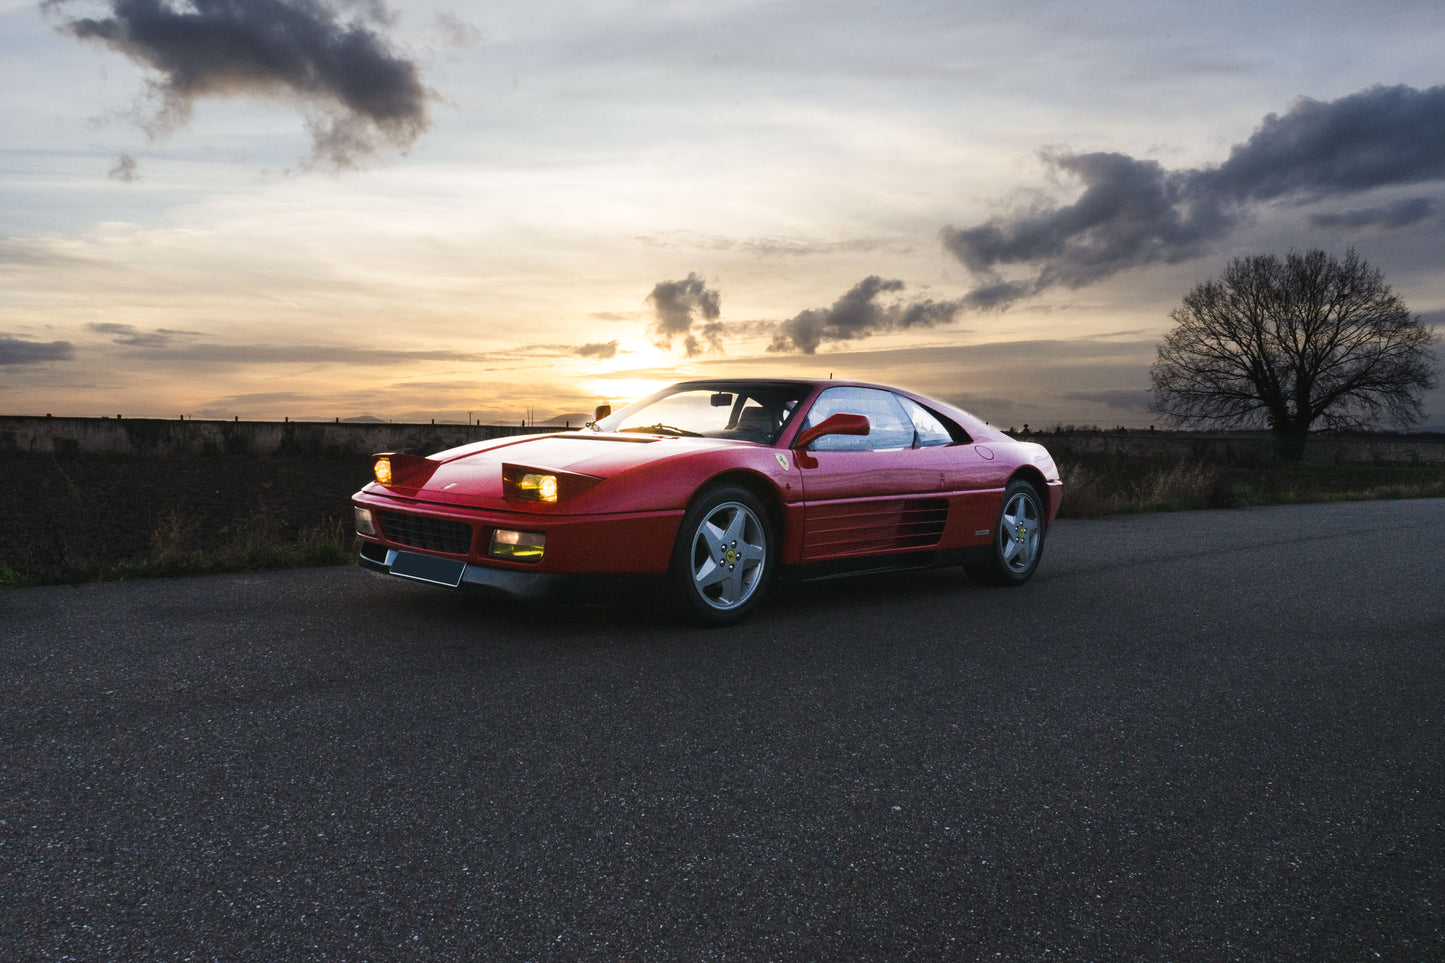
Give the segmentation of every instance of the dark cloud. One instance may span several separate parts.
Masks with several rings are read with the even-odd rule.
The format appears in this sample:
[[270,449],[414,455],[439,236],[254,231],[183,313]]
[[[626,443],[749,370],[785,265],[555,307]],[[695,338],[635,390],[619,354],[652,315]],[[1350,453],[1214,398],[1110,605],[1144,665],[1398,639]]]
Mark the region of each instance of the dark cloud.
[[[418,350],[358,347],[329,344],[198,344],[146,343],[146,335],[137,333],[142,342],[126,345],[142,349],[145,360],[181,364],[197,368],[220,368],[285,365],[379,367],[399,367],[416,362],[452,362],[472,364],[489,362],[493,357],[483,354],[456,352],[444,349]],[[160,332],[180,335],[186,332]]]
[[1036,293],[1040,290],[1040,283],[1034,280],[1019,282],[1001,281],[976,287],[961,299],[961,307],[976,310],[1004,309],[1013,302]]
[[132,155],[121,153],[108,173],[109,178],[128,183],[138,179],[138,162]]
[[1091,391],[1067,392],[1061,395],[1065,400],[1098,403],[1110,408],[1144,412],[1149,411],[1152,400],[1152,394],[1146,389],[1124,389],[1120,388]]
[[[1083,187],[1072,204],[1048,204],[972,227],[945,226],[939,233],[943,246],[983,282],[965,301],[969,307],[997,307],[1055,286],[1080,288],[1125,269],[1160,262],[1175,263],[1198,256],[1265,203],[1305,204],[1377,188],[1445,180],[1445,86],[1421,90],[1403,86],[1374,88],[1328,103],[1302,98],[1284,115],[1269,115],[1245,143],[1234,146],[1226,162],[1214,168],[1170,170],[1155,162],[1117,153],[1046,152],[1041,157],[1054,173]],[[1359,213],[1374,227],[1402,227],[1422,219],[1431,209],[1428,201],[1417,200]],[[1034,273],[1024,280],[1005,280],[1001,268],[1024,265]]]
[[[976,275],[985,277],[993,306],[1015,293],[1026,294],[1059,284],[1078,288],[1127,267],[1162,260],[1179,261],[1199,254],[1201,241],[1220,232],[1226,224],[1215,205],[1191,201],[1187,176],[1169,172],[1155,161],[1142,161],[1117,153],[1070,154],[1049,152],[1043,156],[1051,168],[1084,184],[1083,192],[1072,206],[1050,208],[966,229],[944,228],[940,234],[945,247]],[[1005,292],[994,272],[999,265],[1044,261],[1038,276]]]
[[682,340],[687,357],[693,357],[706,351],[721,352],[722,325],[719,321],[721,300],[720,293],[707,287],[706,283],[693,272],[685,280],[658,282],[646,300],[654,310],[654,320],[648,325],[648,335],[656,347],[670,351],[676,338]]
[[[499,364],[546,359],[586,358],[607,359],[615,357],[621,347],[618,340],[579,345],[558,343],[522,345],[485,354],[452,352],[448,350],[411,350],[313,344],[217,344],[200,332],[171,329],[142,329],[130,324],[113,322],[97,322],[86,325],[87,330],[108,339],[110,343],[128,349],[128,357],[199,367],[234,367],[276,364],[371,366],[404,365],[411,362],[453,362]],[[438,390],[438,385],[428,385],[426,390]]]
[[0,366],[16,366],[38,364],[55,361],[67,361],[73,359],[74,347],[70,342],[61,341],[53,342],[35,342],[0,335]]
[[107,336],[116,344],[131,347],[156,349],[168,347],[177,336],[187,336],[195,333],[168,329],[157,329],[150,331],[143,331],[130,324],[118,323],[89,323],[86,328],[96,333]]
[[881,331],[934,326],[951,322],[964,306],[963,301],[903,300],[885,303],[880,300],[884,295],[902,291],[905,283],[897,279],[886,280],[875,275],[865,278],[843,295],[830,308],[806,310],[776,326],[768,351],[813,354],[824,341],[848,341],[864,338]]
[[602,343],[590,343],[584,344],[574,349],[575,354],[583,358],[610,359],[616,356],[619,345],[618,339]]
[[1234,146],[1227,161],[1217,169],[1192,174],[1203,190],[1249,200],[1269,200],[1294,195],[1311,199],[1393,185],[1417,183],[1445,178],[1445,85],[1421,91],[1407,86],[1378,86],[1328,103],[1301,97],[1285,115],[1270,114],[1244,144]]
[[1357,230],[1374,227],[1384,230],[1395,230],[1424,221],[1435,213],[1436,206],[1429,198],[1410,198],[1385,205],[1361,209],[1311,215],[1310,222],[1313,226],[1328,229]]
[[[101,43],[157,73],[151,89],[159,101],[159,111],[147,127],[156,136],[186,123],[199,99],[242,96],[265,96],[295,103],[304,111],[313,140],[312,159],[338,169],[355,166],[387,145],[405,150],[429,127],[427,91],[414,63],[396,53],[383,36],[360,20],[343,22],[336,7],[324,0],[105,0],[109,17],[68,19],[61,29],[78,38]],[[389,18],[382,3],[353,4],[363,19],[384,26]],[[48,9],[63,8],[70,0],[45,0]]]

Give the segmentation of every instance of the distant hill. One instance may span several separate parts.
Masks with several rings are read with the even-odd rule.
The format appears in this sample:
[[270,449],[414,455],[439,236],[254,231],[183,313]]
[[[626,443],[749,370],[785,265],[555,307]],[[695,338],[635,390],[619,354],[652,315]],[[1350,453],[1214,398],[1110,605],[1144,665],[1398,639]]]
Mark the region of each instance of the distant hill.
[[536,426],[567,427],[578,428],[592,420],[592,415],[588,413],[578,412],[576,413],[566,413],[555,416],[545,421],[537,422]]

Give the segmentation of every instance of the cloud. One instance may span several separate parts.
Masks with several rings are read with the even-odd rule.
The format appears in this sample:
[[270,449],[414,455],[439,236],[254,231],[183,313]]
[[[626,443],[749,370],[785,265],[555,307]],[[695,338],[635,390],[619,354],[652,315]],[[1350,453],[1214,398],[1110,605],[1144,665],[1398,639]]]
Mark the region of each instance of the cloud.
[[609,359],[615,357],[620,347],[620,341],[614,340],[607,342],[588,343],[580,345],[557,343],[537,343],[516,346],[508,349],[489,352],[485,357],[488,362],[511,361],[524,361],[534,359],[561,359],[577,357],[599,359]]
[[1348,210],[1335,213],[1310,215],[1310,223],[1316,227],[1331,229],[1357,230],[1374,227],[1386,230],[1396,230],[1426,220],[1435,213],[1436,206],[1430,199],[1417,197],[1402,200],[1386,205],[1354,210]]
[[19,267],[50,269],[84,269],[97,267],[102,263],[95,258],[76,254],[74,248],[52,239],[11,237],[0,239],[0,272]]
[[18,339],[0,335],[0,366],[15,366],[37,364],[55,361],[67,361],[73,359],[74,347],[70,342],[61,341],[53,342],[37,342]]
[[904,286],[901,280],[885,280],[875,275],[863,279],[826,309],[808,309],[782,323],[767,350],[777,352],[793,350],[812,355],[824,340],[848,340],[867,336],[873,331],[886,327],[884,308],[877,303],[878,296],[885,292],[901,290]]
[[600,343],[590,343],[584,344],[574,349],[576,355],[584,358],[609,359],[616,357],[620,341],[614,339],[608,342]]
[[863,279],[826,309],[808,309],[776,326],[768,351],[813,354],[824,341],[848,341],[864,338],[881,331],[935,326],[951,322],[965,306],[963,301],[935,301],[930,299],[881,303],[882,295],[903,291],[904,281],[873,276]]
[[189,332],[161,330],[153,335],[137,331],[132,336],[123,332],[129,325],[92,325],[90,329],[107,328],[97,332],[115,335],[115,343],[142,350],[144,360],[190,366],[195,369],[285,365],[362,367],[398,367],[421,362],[485,363],[494,360],[494,356],[441,349],[417,350],[362,347],[328,344],[174,344],[172,338]]
[[1421,91],[1404,86],[1370,88],[1329,103],[1301,97],[1286,115],[1269,114],[1245,144],[1234,146],[1228,160],[1219,168],[1194,175],[1205,189],[1251,200],[1267,200],[1298,194],[1309,199],[1385,186],[1445,179],[1445,85]]
[[127,183],[135,181],[138,177],[138,161],[132,156],[125,153],[119,154],[115,163],[109,171],[107,177]]
[[470,48],[486,42],[488,38],[487,32],[452,12],[441,11],[436,13],[433,20],[435,29],[439,32],[447,46],[460,49]]
[[[469,371],[512,371],[519,362],[540,369],[570,358],[605,360],[616,357],[622,348],[619,340],[583,344],[537,343],[484,352],[469,352],[445,348],[393,348],[317,343],[218,343],[200,332],[169,329],[145,330],[129,324],[106,322],[86,324],[87,330],[122,348],[127,366],[134,370],[145,364],[172,366],[196,372],[278,366],[409,369],[413,365],[440,363],[466,366]],[[434,393],[457,389],[457,381],[399,385],[412,390]],[[70,344],[56,343],[64,347],[69,359]],[[16,347],[15,358],[24,354]],[[26,360],[54,360],[40,357]]]
[[848,254],[866,253],[895,247],[906,253],[913,251],[913,242],[902,243],[882,238],[856,238],[839,241],[827,241],[809,238],[781,236],[757,236],[742,238],[677,230],[652,234],[632,235],[632,239],[646,246],[670,249],[693,249],[711,252],[739,251],[762,259],[796,257],[829,256]]
[[1126,389],[1120,388],[1089,391],[1066,392],[1061,395],[1065,400],[1098,403],[1114,409],[1145,412],[1150,410],[1152,394],[1146,389]]
[[[1445,180],[1445,86],[1422,90],[1399,86],[1372,88],[1328,103],[1302,98],[1284,115],[1269,114],[1245,143],[1234,146],[1224,164],[1212,168],[1169,170],[1155,161],[1137,159],[1121,153],[1048,151],[1040,155],[1053,174],[1083,187],[1072,204],[1049,203],[970,227],[945,226],[939,233],[941,244],[982,282],[965,300],[972,307],[998,307],[1056,286],[1081,288],[1125,269],[1155,263],[1177,263],[1198,256],[1267,203],[1307,204],[1378,188]],[[1419,199],[1356,213],[1353,220],[1388,228],[1408,226],[1429,214],[1431,202]],[[1033,273],[1023,280],[1007,280],[1000,270],[1025,265]],[[1351,226],[1351,215],[1339,215],[1338,226]]]
[[169,329],[158,329],[151,331],[143,331],[130,324],[118,323],[89,323],[86,328],[96,333],[109,336],[115,344],[131,347],[156,349],[168,347],[176,336],[192,336],[196,333]]
[[675,339],[681,339],[687,357],[694,357],[706,351],[721,352],[722,325],[719,321],[721,296],[693,272],[684,281],[659,281],[646,300],[654,310],[654,320],[648,325],[648,335],[654,345],[664,350],[671,350]]
[[[60,29],[79,39],[101,43],[156,73],[150,87],[160,109],[146,127],[153,136],[160,136],[186,124],[198,99],[259,95],[292,103],[303,111],[313,142],[310,160],[338,169],[354,167],[386,145],[405,151],[429,127],[428,102],[432,95],[422,84],[415,64],[394,51],[383,36],[360,21],[341,22],[337,9],[323,0],[160,0],[105,0],[109,17],[67,19]],[[358,5],[363,18],[385,26],[389,16],[379,1]],[[63,8],[71,0],[45,0],[47,9]]]

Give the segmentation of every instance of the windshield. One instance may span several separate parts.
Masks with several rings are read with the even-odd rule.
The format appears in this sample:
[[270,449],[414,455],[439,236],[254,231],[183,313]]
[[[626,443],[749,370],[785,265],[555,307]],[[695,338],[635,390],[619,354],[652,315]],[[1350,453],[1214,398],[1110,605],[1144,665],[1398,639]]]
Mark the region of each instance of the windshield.
[[692,385],[678,386],[622,410],[596,423],[598,430],[732,439],[767,444],[775,442],[788,418],[810,389],[807,384],[727,383],[715,385]]

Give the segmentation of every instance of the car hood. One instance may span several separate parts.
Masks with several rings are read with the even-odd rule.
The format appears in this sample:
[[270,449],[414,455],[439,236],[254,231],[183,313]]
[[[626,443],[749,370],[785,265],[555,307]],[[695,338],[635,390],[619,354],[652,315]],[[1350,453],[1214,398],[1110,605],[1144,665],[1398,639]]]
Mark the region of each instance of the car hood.
[[668,458],[742,444],[734,441],[654,435],[572,432],[518,437],[449,449],[428,457],[428,470],[410,474],[405,484],[396,484],[385,490],[393,494],[443,504],[463,506],[503,506],[502,465],[511,465],[556,473],[568,473],[604,481]]

